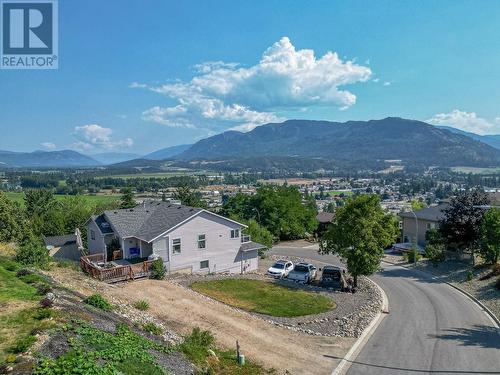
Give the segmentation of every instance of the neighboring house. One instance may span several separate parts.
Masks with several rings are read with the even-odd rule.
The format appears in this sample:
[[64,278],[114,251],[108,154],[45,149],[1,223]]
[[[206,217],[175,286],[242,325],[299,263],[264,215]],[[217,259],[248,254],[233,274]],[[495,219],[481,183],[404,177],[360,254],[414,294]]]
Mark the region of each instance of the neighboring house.
[[[424,247],[426,243],[426,232],[432,229],[436,229],[439,227],[439,223],[444,217],[443,209],[449,205],[447,204],[441,204],[436,206],[426,208],[412,212],[403,212],[398,215],[402,218],[401,233],[403,243],[414,242],[417,234],[417,245]],[[417,221],[418,223],[418,235],[417,232]]]
[[241,235],[245,225],[205,210],[167,202],[149,201],[130,209],[121,209],[106,211],[101,216],[93,216],[87,223],[87,233],[89,254],[106,253],[106,247],[116,238],[123,252],[123,259],[161,257],[164,262],[167,272],[223,272],[240,273],[258,269],[258,250],[266,247],[250,240],[249,236]]
[[71,260],[78,261],[82,255],[82,248],[78,244],[78,235],[77,233],[71,234],[59,236],[44,237],[44,243],[46,247],[49,251],[49,256],[56,258],[62,258]]
[[335,214],[334,213],[326,212],[319,212],[316,217],[316,219],[318,222],[318,226],[316,230],[316,234],[319,236],[325,232],[328,228],[328,227],[332,222],[334,218]]

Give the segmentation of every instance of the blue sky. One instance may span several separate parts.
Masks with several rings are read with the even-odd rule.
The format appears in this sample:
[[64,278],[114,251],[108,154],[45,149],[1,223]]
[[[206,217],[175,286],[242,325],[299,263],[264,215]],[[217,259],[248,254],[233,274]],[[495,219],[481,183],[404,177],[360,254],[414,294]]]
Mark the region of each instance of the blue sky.
[[0,70],[0,149],[24,151],[73,148],[90,154],[105,151],[144,153],[172,145],[187,143],[229,129],[247,130],[262,123],[290,118],[324,119],[334,121],[363,120],[397,116],[451,125],[484,134],[500,132],[500,2],[496,1],[251,1],[131,1],[59,0],[59,70]]

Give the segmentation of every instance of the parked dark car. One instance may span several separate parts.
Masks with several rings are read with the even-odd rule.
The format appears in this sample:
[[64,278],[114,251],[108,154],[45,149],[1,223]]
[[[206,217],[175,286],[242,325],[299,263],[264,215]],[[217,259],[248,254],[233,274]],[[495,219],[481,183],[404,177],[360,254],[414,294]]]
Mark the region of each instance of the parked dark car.
[[333,266],[325,266],[322,271],[322,274],[320,282],[321,286],[335,289],[339,290],[343,292],[348,290],[349,287],[346,279],[344,271],[342,268]]

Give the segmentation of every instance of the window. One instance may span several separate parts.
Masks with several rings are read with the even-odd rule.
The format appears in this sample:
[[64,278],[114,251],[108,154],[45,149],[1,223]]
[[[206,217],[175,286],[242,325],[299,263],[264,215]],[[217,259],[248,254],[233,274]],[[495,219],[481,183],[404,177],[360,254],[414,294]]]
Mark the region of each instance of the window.
[[91,240],[95,240],[95,232],[94,230],[90,230],[90,234]]
[[200,264],[200,269],[204,269],[209,268],[209,261],[207,260],[203,260],[205,261],[201,261]]
[[198,249],[205,249],[206,247],[206,238],[205,234],[201,234],[199,235],[198,236]]
[[172,250],[173,254],[177,254],[181,253],[181,239],[179,238],[177,239],[173,239],[172,242]]
[[236,238],[239,238],[239,229],[234,229],[232,230],[231,231],[230,237],[233,239]]

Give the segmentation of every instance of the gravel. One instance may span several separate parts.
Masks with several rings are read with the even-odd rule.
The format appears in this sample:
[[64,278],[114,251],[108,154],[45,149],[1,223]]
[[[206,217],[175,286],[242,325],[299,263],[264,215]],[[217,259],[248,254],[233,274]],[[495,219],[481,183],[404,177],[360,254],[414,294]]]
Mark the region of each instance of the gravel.
[[[358,287],[356,293],[345,293],[325,288],[315,285],[305,285],[285,280],[276,280],[256,272],[243,275],[218,274],[214,275],[180,275],[169,280],[188,288],[193,282],[208,279],[212,280],[230,278],[240,278],[253,279],[276,283],[285,286],[320,293],[332,299],[336,304],[336,308],[324,313],[299,317],[275,317],[258,313],[246,312],[277,326],[311,335],[319,336],[358,338],[372,320],[381,309],[382,297],[379,290],[372,281],[364,277],[358,278]],[[293,262],[306,261],[295,257],[289,257]],[[200,294],[194,290],[188,289],[193,293]],[[243,310],[233,307],[234,310],[242,311]],[[205,298],[213,300],[212,298],[202,295]],[[281,256],[276,258],[282,259],[287,258]],[[275,260],[272,255],[270,259]]]

